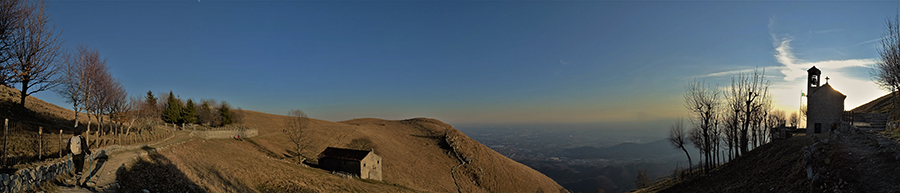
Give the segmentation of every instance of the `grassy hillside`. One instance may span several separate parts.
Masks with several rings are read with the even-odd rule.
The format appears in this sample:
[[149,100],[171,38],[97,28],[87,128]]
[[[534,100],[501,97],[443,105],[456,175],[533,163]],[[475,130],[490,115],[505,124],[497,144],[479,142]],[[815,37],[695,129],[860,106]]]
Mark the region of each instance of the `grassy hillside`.
[[245,141],[227,140],[194,140],[177,147],[160,152],[197,184],[204,187],[219,188],[223,191],[253,189],[259,190],[329,192],[340,191],[393,192],[420,191],[445,192],[566,192],[563,188],[543,174],[503,156],[469,138],[451,126],[436,120],[421,118],[398,121],[374,119],[359,119],[337,122],[309,119],[312,127],[306,132],[305,147],[300,153],[305,157],[314,158],[328,146],[341,147],[370,148],[383,158],[383,182],[341,178],[322,170],[307,167],[287,161],[293,150],[292,144],[282,132],[283,116],[244,111],[244,125],[259,129],[260,136]]
[[[339,122],[310,119],[309,129],[305,132],[304,147],[299,153],[315,164],[315,157],[328,146],[362,149],[372,149],[383,158],[383,182],[342,177],[323,170],[297,163],[293,145],[282,132],[284,116],[243,110],[243,126],[259,129],[259,136],[241,141],[228,139],[210,140],[194,138],[183,143],[162,149],[147,148],[148,155],[116,173],[121,182],[132,185],[171,186],[168,190],[194,192],[418,192],[566,192],[561,186],[541,173],[505,157],[470,138],[449,125],[437,120],[421,118],[397,121],[374,119],[357,119]],[[18,90],[0,86],[0,116],[8,117],[26,125],[37,125],[50,129],[69,128],[74,115],[73,111],[31,97],[27,98],[27,110],[16,110]],[[27,133],[32,132],[30,126],[20,131]],[[121,187],[125,191],[133,189]]]
[[771,142],[753,150],[742,156],[715,169],[705,176],[692,179],[678,179],[670,178],[652,187],[637,192],[804,192],[810,186],[806,183],[805,162],[802,158],[803,147],[812,144],[812,138],[804,136],[796,137],[785,140]]
[[851,111],[855,113],[886,113],[890,111],[891,102],[891,98],[892,94],[887,94],[864,104],[854,108]]
[[896,175],[900,170],[897,166],[900,162],[900,143],[872,131],[857,131],[849,129],[841,133],[798,137],[770,142],[704,175],[696,172],[689,177],[669,178],[649,188],[643,189],[637,192],[894,192],[900,188],[900,175]]

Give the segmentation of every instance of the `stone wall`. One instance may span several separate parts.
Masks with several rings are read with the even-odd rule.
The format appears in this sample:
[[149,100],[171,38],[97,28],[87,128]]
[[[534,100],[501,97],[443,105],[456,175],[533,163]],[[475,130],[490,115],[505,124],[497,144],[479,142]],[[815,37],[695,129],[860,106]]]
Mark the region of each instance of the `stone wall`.
[[[56,178],[61,175],[65,175],[67,171],[75,170],[69,155],[63,158],[58,158],[54,160],[45,162],[34,167],[21,169],[12,174],[0,174],[0,193],[13,192],[13,193],[29,191],[45,182],[49,181]],[[94,152],[87,156],[84,169],[93,169],[88,165],[99,157],[105,157],[113,153],[123,151],[142,148],[148,145],[134,145],[128,146],[112,145],[97,149],[91,151]],[[173,135],[161,141],[169,140],[175,136]]]
[[[65,175],[65,171],[69,170],[73,170],[70,157],[68,157],[55,160],[49,164],[30,168],[21,169],[12,174],[0,174],[0,192],[23,192],[31,190],[33,187],[37,187],[46,182],[56,178],[61,175]],[[95,150],[96,152],[90,155],[88,159],[94,160],[98,157],[106,154],[105,150]],[[87,163],[85,163],[85,169],[87,169]]]
[[243,138],[249,138],[254,137],[258,135],[258,129],[242,129],[240,130],[218,131],[192,131],[191,134],[193,136],[197,136],[206,139],[230,139],[237,135]]

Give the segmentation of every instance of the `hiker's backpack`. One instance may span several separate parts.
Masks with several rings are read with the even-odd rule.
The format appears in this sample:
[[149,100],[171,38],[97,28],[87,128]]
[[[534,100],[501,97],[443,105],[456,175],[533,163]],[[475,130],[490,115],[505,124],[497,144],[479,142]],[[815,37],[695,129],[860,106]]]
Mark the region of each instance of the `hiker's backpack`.
[[82,143],[81,145],[82,139],[81,141],[81,136],[75,136],[70,139],[70,150],[73,154],[74,155],[78,155],[82,153],[82,147],[81,149]]

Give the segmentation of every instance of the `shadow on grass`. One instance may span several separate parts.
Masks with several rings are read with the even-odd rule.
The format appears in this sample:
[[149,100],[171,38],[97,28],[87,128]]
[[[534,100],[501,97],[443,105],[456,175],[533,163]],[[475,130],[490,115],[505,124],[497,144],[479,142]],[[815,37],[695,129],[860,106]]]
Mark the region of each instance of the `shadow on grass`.
[[425,135],[409,135],[411,136],[421,138],[431,139],[435,141],[438,146],[442,149],[446,150],[447,151],[452,151],[452,147],[447,142],[445,138],[445,136],[439,135],[433,135],[429,136]]
[[120,186],[118,191],[125,192],[142,192],[142,188],[153,192],[194,192],[205,193],[207,191],[197,186],[167,158],[157,153],[155,148],[145,146],[141,149],[148,153],[149,160],[145,159],[139,159],[131,168],[120,167],[116,173],[118,182]]

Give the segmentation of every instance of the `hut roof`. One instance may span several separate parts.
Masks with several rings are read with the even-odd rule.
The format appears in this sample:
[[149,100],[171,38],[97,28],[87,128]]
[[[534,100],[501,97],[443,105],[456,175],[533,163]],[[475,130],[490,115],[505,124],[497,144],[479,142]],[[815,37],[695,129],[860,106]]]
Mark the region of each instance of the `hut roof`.
[[345,160],[355,161],[359,161],[365,158],[372,151],[360,150],[348,149],[331,147],[327,147],[318,157],[321,158],[325,157],[338,159]]

